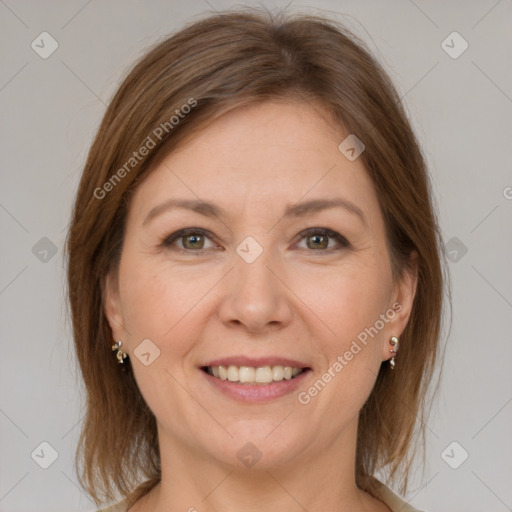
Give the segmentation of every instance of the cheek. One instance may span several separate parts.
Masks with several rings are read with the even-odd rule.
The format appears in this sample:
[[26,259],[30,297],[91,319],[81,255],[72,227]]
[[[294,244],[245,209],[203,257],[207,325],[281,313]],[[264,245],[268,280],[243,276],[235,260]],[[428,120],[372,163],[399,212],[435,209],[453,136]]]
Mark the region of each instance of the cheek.
[[374,325],[389,306],[387,302],[389,295],[391,282],[389,273],[384,265],[374,262],[370,264],[350,264],[329,272],[322,276],[306,277],[298,277],[297,287],[302,286],[301,296],[307,297],[304,301],[314,314],[321,319],[328,337],[338,341],[332,346],[337,350],[341,349],[367,328]]
[[122,304],[126,329],[130,335],[132,351],[142,339],[149,338],[160,348],[173,353],[177,353],[188,348],[180,345],[179,340],[186,340],[187,336],[179,336],[188,325],[190,329],[189,315],[193,315],[194,307],[200,302],[201,298],[208,289],[207,284],[200,280],[185,279],[179,272],[174,272],[165,267],[152,265],[145,261],[126,258],[125,266],[120,268],[120,276],[123,284],[121,288]]
[[[321,370],[320,380],[314,389],[304,390],[310,397],[322,395],[316,406],[322,408],[322,413],[330,417],[336,428],[348,418],[357,414],[371,392],[381,365],[382,337],[384,333],[381,329],[381,315],[387,311],[391,280],[390,272],[385,263],[379,263],[377,258],[372,258],[371,262],[362,260],[346,266],[319,279],[315,279],[315,285],[305,301],[314,313],[322,322],[315,321],[320,327],[315,340],[317,351],[325,356],[324,366]],[[309,279],[302,278],[304,286],[312,284]]]
[[324,356],[323,364],[317,375],[317,379],[311,383],[309,388],[302,389],[301,404],[308,402],[309,414],[327,419],[323,428],[331,433],[325,437],[334,436],[358,415],[371,392],[381,365],[381,335],[368,336],[366,329],[374,326],[386,309],[383,290],[370,280],[343,277],[331,280],[330,285],[325,294],[313,294],[311,307],[322,318],[329,328],[320,328],[324,334],[315,338],[316,350]]
[[[188,375],[186,367],[194,347],[194,340],[198,339],[197,331],[201,329],[196,307],[209,287],[205,284],[191,282],[178,273],[141,262],[127,259],[123,276],[123,268],[119,269],[123,284],[121,290],[125,323],[128,331],[128,347],[130,352],[135,379],[139,389],[146,402],[157,418],[164,421],[178,417],[186,417],[193,421],[198,413],[197,408],[190,406],[190,396],[185,389]],[[152,360],[154,352],[159,355],[147,366],[136,357],[141,341],[149,339],[158,349],[149,348]],[[176,434],[185,438],[187,434],[184,422],[173,423]],[[197,418],[197,422],[204,421],[204,418]]]

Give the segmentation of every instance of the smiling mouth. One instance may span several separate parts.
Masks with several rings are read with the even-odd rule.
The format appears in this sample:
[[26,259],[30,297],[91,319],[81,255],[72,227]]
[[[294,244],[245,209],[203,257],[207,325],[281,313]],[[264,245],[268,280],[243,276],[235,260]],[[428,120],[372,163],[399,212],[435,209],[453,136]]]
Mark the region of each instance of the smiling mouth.
[[279,365],[273,366],[254,367],[229,365],[231,366],[204,366],[200,369],[218,379],[240,384],[253,384],[267,385],[275,382],[279,382],[285,380],[291,380],[310,369]]

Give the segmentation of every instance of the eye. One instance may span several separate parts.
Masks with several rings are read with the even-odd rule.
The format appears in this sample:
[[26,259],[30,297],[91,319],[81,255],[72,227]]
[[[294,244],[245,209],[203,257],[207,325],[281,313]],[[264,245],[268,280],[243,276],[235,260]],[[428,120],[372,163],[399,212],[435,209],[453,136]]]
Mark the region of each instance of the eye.
[[[302,239],[306,239],[306,245],[308,249],[313,249],[314,252],[331,252],[334,250],[338,250],[341,248],[349,248],[350,244],[345,237],[336,232],[326,228],[311,228],[301,233]],[[338,248],[329,247],[329,239],[332,239],[338,242]],[[307,241],[311,239],[311,243]]]
[[176,241],[182,241],[182,246],[177,248],[177,250],[188,252],[199,252],[204,249],[205,239],[210,239],[208,231],[198,228],[188,228],[177,231],[162,241],[162,246],[170,248]]
[[[210,232],[199,228],[187,228],[178,231],[170,235],[161,242],[162,247],[189,253],[197,253],[204,252],[203,249],[211,249],[215,247],[205,247],[205,240],[211,240]],[[350,248],[351,246],[347,239],[335,231],[325,228],[311,228],[300,233],[301,241],[306,239],[306,248],[319,253],[331,252],[345,248]],[[329,245],[330,239],[335,240],[339,246],[330,247]],[[180,242],[179,247],[175,247],[176,242]]]

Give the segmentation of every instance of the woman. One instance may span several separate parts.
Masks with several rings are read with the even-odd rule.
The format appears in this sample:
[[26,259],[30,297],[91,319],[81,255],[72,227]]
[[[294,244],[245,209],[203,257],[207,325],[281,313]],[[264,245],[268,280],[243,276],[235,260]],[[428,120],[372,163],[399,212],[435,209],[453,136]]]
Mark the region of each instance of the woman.
[[124,500],[104,510],[133,512],[181,510],[415,511],[374,476],[380,470],[405,493],[416,423],[425,413],[425,394],[437,360],[443,286],[438,233],[425,163],[397,94],[386,74],[357,39],[332,21],[312,16],[273,16],[264,11],[223,12],[190,25],[153,48],[135,65],[110,103],[88,157],[78,191],[68,239],[68,284],[77,354],[87,393],[87,412],[77,453],[81,482],[99,507],[121,495]]

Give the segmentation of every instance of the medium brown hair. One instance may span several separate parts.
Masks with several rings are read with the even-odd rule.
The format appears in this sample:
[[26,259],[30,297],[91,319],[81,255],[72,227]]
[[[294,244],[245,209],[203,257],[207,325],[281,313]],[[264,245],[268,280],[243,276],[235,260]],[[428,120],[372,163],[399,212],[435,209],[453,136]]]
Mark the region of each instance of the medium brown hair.
[[[385,221],[394,279],[409,269],[411,254],[417,253],[417,288],[410,318],[400,340],[399,367],[391,372],[387,363],[381,366],[374,388],[360,413],[356,458],[356,485],[373,493],[375,483],[371,476],[381,470],[405,492],[417,432],[421,433],[423,441],[428,387],[438,360],[444,281],[441,263],[440,239],[425,162],[397,92],[385,72],[359,39],[337,22],[322,17],[298,14],[273,14],[265,10],[244,9],[211,15],[189,25],[151,48],[132,68],[110,102],[87,158],[74,206],[66,248],[68,255],[68,289],[76,352],[86,390],[86,413],[76,455],[80,482],[98,505],[116,499],[116,492],[133,503],[160,482],[160,458],[156,422],[136,384],[128,359],[122,372],[110,348],[114,341],[104,310],[104,291],[106,275],[116,272],[120,258],[130,195],[163,157],[202,125],[239,106],[288,97],[312,105],[321,103],[346,132],[355,134],[367,147],[360,157],[376,190]],[[195,106],[176,123],[170,121],[186,104]],[[149,145],[149,136],[155,145],[142,156],[139,148]],[[154,134],[158,126],[168,128],[160,138]]]

